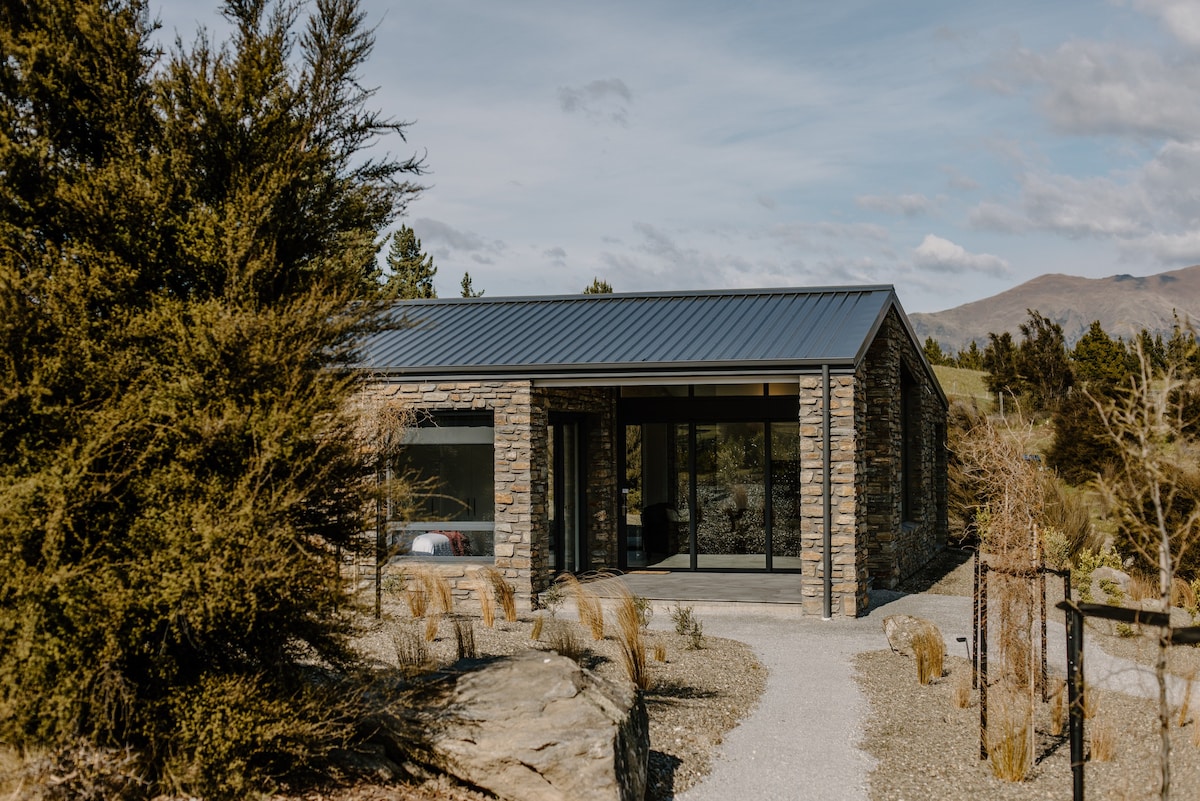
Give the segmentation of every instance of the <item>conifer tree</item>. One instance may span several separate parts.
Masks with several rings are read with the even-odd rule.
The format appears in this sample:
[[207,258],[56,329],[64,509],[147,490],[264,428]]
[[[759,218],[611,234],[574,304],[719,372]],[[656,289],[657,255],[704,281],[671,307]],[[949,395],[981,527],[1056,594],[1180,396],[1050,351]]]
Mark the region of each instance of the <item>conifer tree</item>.
[[1074,380],[1061,325],[1050,320],[1035,310],[1027,310],[1028,320],[1019,326],[1023,338],[1018,353],[1018,366],[1022,383],[1028,390],[1028,394],[1035,409],[1053,411],[1066,396]]
[[483,290],[477,291],[474,290],[472,280],[469,272],[465,272],[460,284],[461,296],[464,298],[470,298],[481,297],[485,294]]
[[387,281],[387,291],[390,296],[400,299],[430,299],[438,297],[432,283],[438,269],[433,265],[432,257],[422,252],[421,243],[412,228],[402,225],[392,238],[390,248],[386,260],[391,272]]
[[613,289],[611,284],[594,276],[592,283],[584,289],[583,294],[613,294]]
[[153,779],[169,773],[197,795],[248,796],[249,782],[320,754],[333,728],[317,714],[306,670],[347,664],[348,596],[335,568],[335,549],[355,542],[363,499],[362,464],[346,402],[359,385],[355,346],[379,321],[375,243],[417,188],[405,178],[421,171],[417,160],[363,159],[366,146],[404,128],[372,111],[356,76],[373,43],[355,0],[318,0],[300,35],[293,5],[230,1],[224,9],[236,32],[226,47],[203,38],[157,62],[145,0],[41,0],[0,4],[0,382],[0,724],[0,742],[16,747],[54,747],[78,739],[129,745],[144,755]]
[[959,368],[973,370],[984,370],[983,353],[979,348],[976,342],[972,340],[967,349],[959,352],[955,360],[956,364]]
[[989,343],[983,354],[983,367],[989,374],[984,381],[999,403],[1001,396],[1011,396],[1019,394],[1022,388],[1018,364],[1018,351],[1010,333],[1004,332],[999,334],[989,333]]
[[1125,383],[1133,374],[1129,369],[1125,348],[1120,342],[1111,338],[1103,329],[1098,320],[1092,322],[1087,332],[1077,342],[1071,353],[1071,363],[1076,376],[1080,383],[1084,384],[1093,392],[1100,391],[1106,393],[1114,386]]
[[1122,387],[1126,387],[1130,378],[1124,345],[1108,336],[1098,321],[1093,321],[1088,331],[1076,344],[1071,354],[1071,364],[1079,384],[1055,409],[1052,419],[1054,439],[1047,453],[1048,462],[1067,482],[1078,485],[1093,480],[1117,459],[1118,451],[1105,428],[1100,409],[1103,404],[1110,403]]
[[952,363],[952,358],[947,355],[942,349],[938,341],[927,335],[923,348],[924,355],[931,365],[944,365]]

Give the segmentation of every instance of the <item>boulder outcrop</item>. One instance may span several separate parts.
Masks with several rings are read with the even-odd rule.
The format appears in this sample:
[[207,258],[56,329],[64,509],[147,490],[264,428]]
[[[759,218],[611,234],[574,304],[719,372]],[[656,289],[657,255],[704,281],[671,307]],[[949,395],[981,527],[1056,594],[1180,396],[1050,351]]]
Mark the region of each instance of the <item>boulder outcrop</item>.
[[927,632],[932,635],[936,635],[936,640],[943,643],[942,649],[944,653],[944,641],[940,631],[936,625],[928,620],[904,614],[887,616],[883,621],[883,629],[893,652],[910,657],[916,657],[912,645],[914,636],[921,632]]
[[502,798],[517,801],[643,801],[646,786],[649,748],[648,719],[645,704],[632,685],[612,683],[558,654],[533,651],[523,654],[499,658],[462,672],[446,673],[430,680],[393,712],[400,726],[397,758],[411,770],[444,773]]

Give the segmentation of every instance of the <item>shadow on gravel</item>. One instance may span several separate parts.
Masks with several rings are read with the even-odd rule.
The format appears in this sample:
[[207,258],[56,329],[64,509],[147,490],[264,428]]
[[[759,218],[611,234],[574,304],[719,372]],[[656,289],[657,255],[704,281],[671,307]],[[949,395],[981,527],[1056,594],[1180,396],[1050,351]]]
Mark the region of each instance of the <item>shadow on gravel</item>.
[[669,801],[675,798],[674,779],[676,770],[681,763],[680,758],[653,749],[649,751],[648,768],[649,779],[646,794],[647,801]]
[[672,700],[708,699],[718,697],[719,693],[713,690],[702,690],[688,685],[660,682],[655,684],[653,688],[643,693],[647,703],[668,703]]
[[[964,566],[974,558],[975,550],[952,547],[947,547],[936,555],[929,563],[901,583],[897,589],[871,589],[867,615],[893,602],[908,595],[928,592],[936,588],[950,575]],[[964,594],[951,589],[950,594]],[[934,590],[946,594],[946,589]],[[966,588],[966,595],[970,595],[970,589]]]
[[975,550],[947,547],[940,552],[928,563],[914,574],[902,582],[899,588],[905,594],[919,593],[928,591],[957,569],[974,558]]

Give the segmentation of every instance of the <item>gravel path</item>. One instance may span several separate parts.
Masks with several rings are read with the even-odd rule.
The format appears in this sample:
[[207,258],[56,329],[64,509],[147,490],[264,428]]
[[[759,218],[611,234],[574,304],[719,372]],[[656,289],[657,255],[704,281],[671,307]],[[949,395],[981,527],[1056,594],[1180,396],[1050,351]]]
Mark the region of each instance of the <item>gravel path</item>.
[[[1071,784],[1066,742],[1042,736],[1041,760],[1026,783],[1012,784],[992,778],[987,763],[979,760],[978,705],[958,710],[950,701],[953,685],[968,667],[966,646],[955,639],[971,634],[970,597],[937,593],[936,589],[916,594],[875,592],[876,607],[863,619],[826,621],[802,617],[794,608],[744,604],[693,607],[708,632],[747,642],[770,672],[765,693],[758,707],[727,736],[717,755],[711,775],[678,798],[682,801],[726,801],[733,798],[858,801],[925,798],[966,799],[983,797],[1029,799],[1069,797]],[[1100,720],[1114,728],[1118,743],[1114,761],[1088,766],[1089,798],[1146,798],[1156,794],[1154,708],[1144,697],[1156,692],[1150,668],[1101,650],[1099,632],[1090,632],[1085,660],[1089,684],[1112,691],[1099,694]],[[917,684],[912,660],[891,654],[882,631],[882,619],[891,614],[909,614],[930,619],[941,628],[950,652],[950,674],[930,688]],[[1174,730],[1174,798],[1200,798],[1200,749],[1190,743],[1195,722]],[[1051,665],[1066,662],[1062,624],[1049,627]],[[1186,682],[1172,676],[1172,697],[1177,709]],[[1192,708],[1200,707],[1200,690],[1193,689]]]

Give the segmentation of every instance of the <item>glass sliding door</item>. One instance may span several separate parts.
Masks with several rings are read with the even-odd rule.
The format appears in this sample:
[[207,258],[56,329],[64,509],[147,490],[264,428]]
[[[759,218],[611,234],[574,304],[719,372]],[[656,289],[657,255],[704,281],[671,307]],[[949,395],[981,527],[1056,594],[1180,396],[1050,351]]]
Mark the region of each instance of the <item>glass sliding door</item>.
[[693,570],[797,571],[801,568],[801,545],[799,423],[791,420],[706,420],[702,418],[692,421],[628,421],[624,427],[624,473],[621,514],[627,567]]
[[765,425],[760,422],[695,424],[695,510],[696,564],[697,568],[766,569],[767,541],[766,494],[764,477]]
[[687,450],[688,434],[687,427],[664,422],[626,426],[625,448],[626,475],[622,491],[626,536],[626,558],[628,567],[690,567],[690,546],[687,523],[688,476],[686,468],[688,460]]

